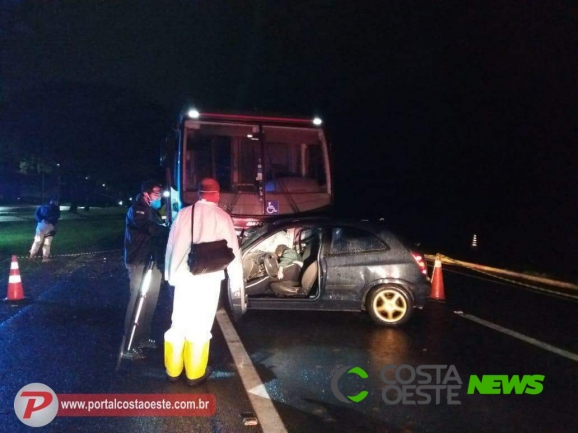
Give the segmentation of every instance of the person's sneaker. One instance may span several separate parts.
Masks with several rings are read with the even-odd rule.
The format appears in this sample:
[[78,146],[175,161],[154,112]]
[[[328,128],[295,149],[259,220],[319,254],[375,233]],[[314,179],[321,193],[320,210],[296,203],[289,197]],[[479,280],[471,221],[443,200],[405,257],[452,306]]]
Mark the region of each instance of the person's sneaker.
[[212,373],[212,368],[208,366],[207,365],[206,370],[204,375],[197,379],[189,379],[187,378],[186,382],[188,386],[193,387],[197,386],[205,382],[209,377]]
[[134,348],[129,351],[123,353],[122,357],[123,359],[127,359],[133,361],[145,359],[147,357],[145,353],[139,348]]
[[53,260],[49,257],[43,257],[42,259],[42,263],[47,263],[52,261]]
[[141,349],[156,349],[159,347],[155,340],[151,339],[147,339],[140,342],[138,346]]

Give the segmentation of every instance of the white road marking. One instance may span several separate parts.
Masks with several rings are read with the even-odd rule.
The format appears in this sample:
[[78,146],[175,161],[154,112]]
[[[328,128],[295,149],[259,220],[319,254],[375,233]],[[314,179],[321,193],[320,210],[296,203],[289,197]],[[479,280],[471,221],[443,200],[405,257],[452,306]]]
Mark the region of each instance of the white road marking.
[[531,344],[556,354],[578,362],[578,354],[573,353],[559,348],[530,337],[500,326],[491,322],[478,318],[478,317],[466,314],[457,314],[462,317],[480,324]]
[[256,416],[263,431],[267,433],[271,432],[286,433],[287,431],[278,413],[275,408],[267,391],[260,379],[251,360],[246,351],[236,331],[224,310],[219,309],[216,316],[219,325],[223,333],[248,396],[255,411]]

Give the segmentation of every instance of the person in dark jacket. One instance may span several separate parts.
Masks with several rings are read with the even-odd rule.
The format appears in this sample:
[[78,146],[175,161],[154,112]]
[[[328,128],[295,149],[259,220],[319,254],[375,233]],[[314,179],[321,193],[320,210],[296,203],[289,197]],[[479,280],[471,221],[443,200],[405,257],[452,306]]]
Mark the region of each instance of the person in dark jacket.
[[34,240],[30,250],[30,259],[35,258],[41,246],[42,248],[43,262],[49,261],[51,245],[56,232],[56,226],[60,217],[60,211],[58,199],[51,199],[48,204],[42,205],[38,207],[35,213],[37,224]]
[[124,262],[129,274],[130,284],[130,297],[125,318],[125,334],[127,341],[130,337],[132,316],[138,300],[146,266],[150,259],[154,261],[152,276],[133,339],[133,348],[124,354],[125,358],[133,360],[143,359],[145,355],[141,349],[156,348],[156,342],[151,339],[151,323],[156,308],[164,264],[164,253],[169,232],[169,228],[165,225],[158,211],[162,205],[162,186],[158,181],[148,180],[141,185],[141,192],[136,198],[135,202],[127,212],[124,245]]

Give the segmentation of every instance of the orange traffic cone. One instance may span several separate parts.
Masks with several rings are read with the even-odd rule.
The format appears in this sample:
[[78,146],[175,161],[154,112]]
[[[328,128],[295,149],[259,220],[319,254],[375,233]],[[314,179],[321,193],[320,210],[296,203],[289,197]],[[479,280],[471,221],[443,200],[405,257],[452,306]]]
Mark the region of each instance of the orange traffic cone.
[[441,258],[437,254],[436,257],[434,267],[431,284],[432,288],[430,296],[431,299],[439,301],[445,301],[445,297],[443,277],[442,270]]
[[29,298],[25,298],[22,283],[17,260],[17,256],[13,255],[10,270],[7,292],[7,297],[2,301],[7,302],[12,302],[25,301]]

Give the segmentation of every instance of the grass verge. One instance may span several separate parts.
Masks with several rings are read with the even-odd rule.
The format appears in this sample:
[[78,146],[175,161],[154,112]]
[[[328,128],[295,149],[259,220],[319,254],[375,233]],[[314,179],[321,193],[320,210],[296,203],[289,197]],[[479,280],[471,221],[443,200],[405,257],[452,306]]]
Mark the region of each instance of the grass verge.
[[[54,255],[83,253],[123,248],[123,243],[125,220],[123,215],[110,215],[102,216],[94,215],[83,219],[67,220],[61,220],[58,224],[58,230],[53,243],[51,253]],[[32,244],[35,232],[35,222],[29,222],[0,223],[0,260],[9,259],[11,255],[26,256]]]

